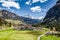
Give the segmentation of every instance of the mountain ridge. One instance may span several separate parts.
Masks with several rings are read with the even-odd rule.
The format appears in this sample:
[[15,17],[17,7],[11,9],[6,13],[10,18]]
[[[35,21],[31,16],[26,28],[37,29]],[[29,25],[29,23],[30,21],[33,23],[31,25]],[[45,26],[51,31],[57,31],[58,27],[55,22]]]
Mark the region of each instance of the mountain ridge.
[[33,19],[21,16],[18,15],[14,13],[10,12],[6,10],[0,10],[0,17],[4,18],[2,19],[7,19],[18,20],[22,21],[23,23],[30,24],[35,24],[40,23],[41,20],[37,19]]
[[48,26],[49,27],[53,28],[54,27],[58,30],[60,31],[60,0],[58,0],[56,4],[48,11],[44,19],[43,20],[42,24],[44,24]]

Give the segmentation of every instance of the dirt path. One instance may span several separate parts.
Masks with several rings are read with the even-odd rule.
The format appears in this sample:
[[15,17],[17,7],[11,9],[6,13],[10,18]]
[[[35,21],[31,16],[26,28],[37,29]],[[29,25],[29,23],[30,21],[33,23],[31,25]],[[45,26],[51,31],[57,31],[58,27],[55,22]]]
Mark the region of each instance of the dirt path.
[[47,31],[46,33],[38,36],[37,40],[41,40],[41,37],[45,36],[47,34],[54,34],[52,35],[56,34],[60,34],[60,32],[56,31]]
[[41,36],[42,37],[48,33],[47,31],[46,33],[38,36],[37,40],[41,40]]

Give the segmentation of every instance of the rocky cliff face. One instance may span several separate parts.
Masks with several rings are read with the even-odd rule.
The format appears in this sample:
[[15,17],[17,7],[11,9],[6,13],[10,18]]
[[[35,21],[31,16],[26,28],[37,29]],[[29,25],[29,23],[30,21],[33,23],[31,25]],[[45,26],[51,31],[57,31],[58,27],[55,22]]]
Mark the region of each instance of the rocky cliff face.
[[46,25],[48,25],[46,26],[52,28],[55,27],[56,29],[56,30],[60,31],[60,0],[58,0],[56,4],[48,11],[42,23]]
[[43,23],[46,23],[44,24],[54,21],[58,21],[60,18],[60,0],[58,0],[55,6],[52,7],[47,13],[44,19]]

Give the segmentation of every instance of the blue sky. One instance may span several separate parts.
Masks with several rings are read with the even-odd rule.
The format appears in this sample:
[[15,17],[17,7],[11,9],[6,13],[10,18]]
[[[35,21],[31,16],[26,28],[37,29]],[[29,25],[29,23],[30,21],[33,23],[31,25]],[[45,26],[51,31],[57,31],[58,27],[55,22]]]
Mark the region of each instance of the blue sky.
[[2,9],[10,11],[17,14],[17,15],[22,16],[28,17],[28,16],[35,19],[42,19],[46,14],[48,10],[56,4],[57,0],[0,0],[0,9]]

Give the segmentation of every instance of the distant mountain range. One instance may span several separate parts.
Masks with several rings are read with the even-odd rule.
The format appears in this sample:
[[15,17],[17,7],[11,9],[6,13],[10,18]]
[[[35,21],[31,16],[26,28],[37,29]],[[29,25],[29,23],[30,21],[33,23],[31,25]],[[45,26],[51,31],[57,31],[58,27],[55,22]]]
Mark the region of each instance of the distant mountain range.
[[23,18],[23,21],[27,24],[37,24],[41,22],[42,22],[42,20],[36,19],[29,18],[25,17],[21,17],[22,20]]
[[41,22],[41,20],[37,19],[33,19],[25,17],[19,16],[17,14],[4,10],[0,10],[0,17],[4,19],[8,19],[19,20],[23,22],[23,23],[30,24],[36,24]]

